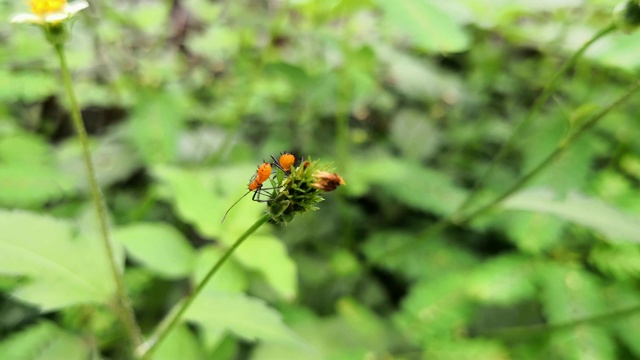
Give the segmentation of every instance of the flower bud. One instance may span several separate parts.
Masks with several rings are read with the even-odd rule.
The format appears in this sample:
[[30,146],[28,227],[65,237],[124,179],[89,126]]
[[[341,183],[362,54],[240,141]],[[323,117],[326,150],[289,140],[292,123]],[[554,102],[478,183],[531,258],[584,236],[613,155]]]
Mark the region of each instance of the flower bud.
[[613,18],[614,22],[619,29],[626,33],[630,33],[636,30],[640,24],[640,2],[637,0],[628,0],[625,2],[619,3],[614,9],[613,14]]

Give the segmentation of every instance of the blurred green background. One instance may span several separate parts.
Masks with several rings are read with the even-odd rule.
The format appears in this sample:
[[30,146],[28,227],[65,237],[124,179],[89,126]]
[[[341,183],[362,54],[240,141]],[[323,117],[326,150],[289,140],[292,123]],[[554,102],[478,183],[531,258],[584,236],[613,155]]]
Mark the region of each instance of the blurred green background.
[[[598,30],[609,24],[616,1],[538,0],[327,0],[149,1],[95,1],[75,19],[68,54],[115,240],[126,268],[125,280],[143,331],[149,334],[177,300],[184,296],[243,231],[264,212],[264,205],[244,198],[221,225],[222,214],[244,191],[258,163],[284,151],[332,163],[347,185],[328,195],[318,211],[301,215],[286,227],[265,226],[238,249],[187,315],[188,323],[178,328],[156,352],[155,359],[640,359],[640,293],[637,279],[640,275],[640,151],[637,95],[610,113],[531,183],[482,217],[438,231],[432,226],[449,218],[466,197],[560,65]],[[106,304],[113,290],[97,235],[79,144],[74,136],[54,54],[37,27],[0,23],[0,359],[125,359],[125,334]],[[482,186],[469,211],[482,206],[540,163],[566,135],[634,83],[639,62],[640,35],[615,32],[597,41],[559,83],[559,88]],[[3,17],[28,9],[21,1],[0,1]]]

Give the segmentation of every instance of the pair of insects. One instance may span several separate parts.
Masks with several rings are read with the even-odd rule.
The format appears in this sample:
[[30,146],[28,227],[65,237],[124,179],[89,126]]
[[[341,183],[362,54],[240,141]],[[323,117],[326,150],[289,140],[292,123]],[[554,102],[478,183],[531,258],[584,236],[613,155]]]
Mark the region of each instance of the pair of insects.
[[264,190],[272,190],[275,188],[264,188],[263,185],[271,176],[273,167],[274,166],[282,170],[285,175],[289,174],[296,159],[292,153],[284,152],[277,161],[273,155],[270,155],[274,162],[264,162],[258,166],[256,173],[252,177],[248,186],[248,192],[238,199],[225,213],[222,222],[223,222],[231,209],[241,200],[252,191],[254,192],[252,199],[253,201],[262,202],[268,202],[270,199],[263,200],[259,198]]

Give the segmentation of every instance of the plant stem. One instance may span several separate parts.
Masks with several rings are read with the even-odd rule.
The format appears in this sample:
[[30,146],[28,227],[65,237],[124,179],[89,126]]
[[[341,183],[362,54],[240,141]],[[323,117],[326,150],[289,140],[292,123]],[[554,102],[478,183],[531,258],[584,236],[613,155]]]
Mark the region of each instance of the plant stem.
[[459,224],[465,223],[481,215],[490,210],[516,192],[548,166],[552,164],[578,137],[591,128],[600,120],[612,110],[620,105],[636,92],[640,89],[640,80],[637,80],[635,84],[630,87],[624,94],[597,113],[590,120],[585,122],[575,131],[564,139],[546,158],[530,171],[519,179],[517,182],[489,203],[485,205],[465,216],[455,222]]
[[179,309],[170,313],[165,320],[162,321],[148,341],[141,345],[137,352],[141,358],[149,358],[153,351],[166,337],[176,326],[186,311],[214,275],[238,247],[253,233],[270,219],[270,215],[266,214],[259,219],[237,239],[234,243],[210,270],[200,282],[194,291],[185,299],[179,303]]
[[110,269],[115,283],[118,303],[115,308],[118,315],[123,322],[134,348],[138,346],[142,343],[142,338],[129,297],[127,295],[122,276],[118,268],[113,248],[109,237],[109,233],[106,215],[104,198],[98,185],[94,166],[91,156],[88,137],[84,126],[80,108],[73,87],[70,71],[67,62],[63,43],[53,44],[60,62],[62,80],[65,91],[69,101],[71,116],[81,146],[88,177],[92,199],[97,212],[103,243],[108,260]]
[[612,320],[618,319],[623,317],[627,318],[640,312],[640,306],[634,306],[634,307],[623,309],[586,318],[579,319],[569,322],[557,324],[544,324],[503,328],[488,330],[479,334],[481,337],[493,337],[512,340],[521,339],[523,340],[538,335],[548,335],[554,332],[569,330],[581,325],[597,324],[598,323],[604,324]]
[[[522,177],[514,184],[487,204],[472,212],[467,215],[456,217],[455,214],[442,219],[429,227],[419,235],[414,238],[414,241],[408,241],[395,248],[391,249],[380,256],[387,257],[394,253],[413,246],[413,242],[422,239],[427,236],[438,233],[454,225],[462,225],[486,213],[519,190],[543,170],[550,165],[578,138],[614,109],[619,106],[640,89],[640,79],[638,79],[627,91],[614,101],[601,110],[590,119],[582,124],[572,133],[560,142],[554,150],[534,168]],[[380,259],[373,259],[368,262],[375,262]]]
[[475,182],[471,192],[462,204],[458,207],[453,216],[454,218],[461,213],[468,207],[478,194],[480,188],[488,179],[495,167],[506,155],[522,132],[538,114],[541,109],[546,103],[551,95],[555,90],[560,79],[576,62],[581,55],[594,43],[598,40],[616,29],[615,24],[610,24],[596,33],[565,61],[561,68],[553,75],[551,80],[546,84],[542,92],[536,99],[527,115],[517,125],[507,142],[502,145],[497,153],[492,159],[487,169],[483,174],[480,179]]

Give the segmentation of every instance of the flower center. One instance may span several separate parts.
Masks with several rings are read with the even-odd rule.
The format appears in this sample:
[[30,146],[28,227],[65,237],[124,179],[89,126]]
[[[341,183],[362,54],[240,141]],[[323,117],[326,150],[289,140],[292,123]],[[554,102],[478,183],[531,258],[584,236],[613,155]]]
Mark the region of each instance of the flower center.
[[28,2],[31,10],[35,15],[42,16],[52,13],[59,12],[63,10],[67,3],[67,0],[32,0]]

